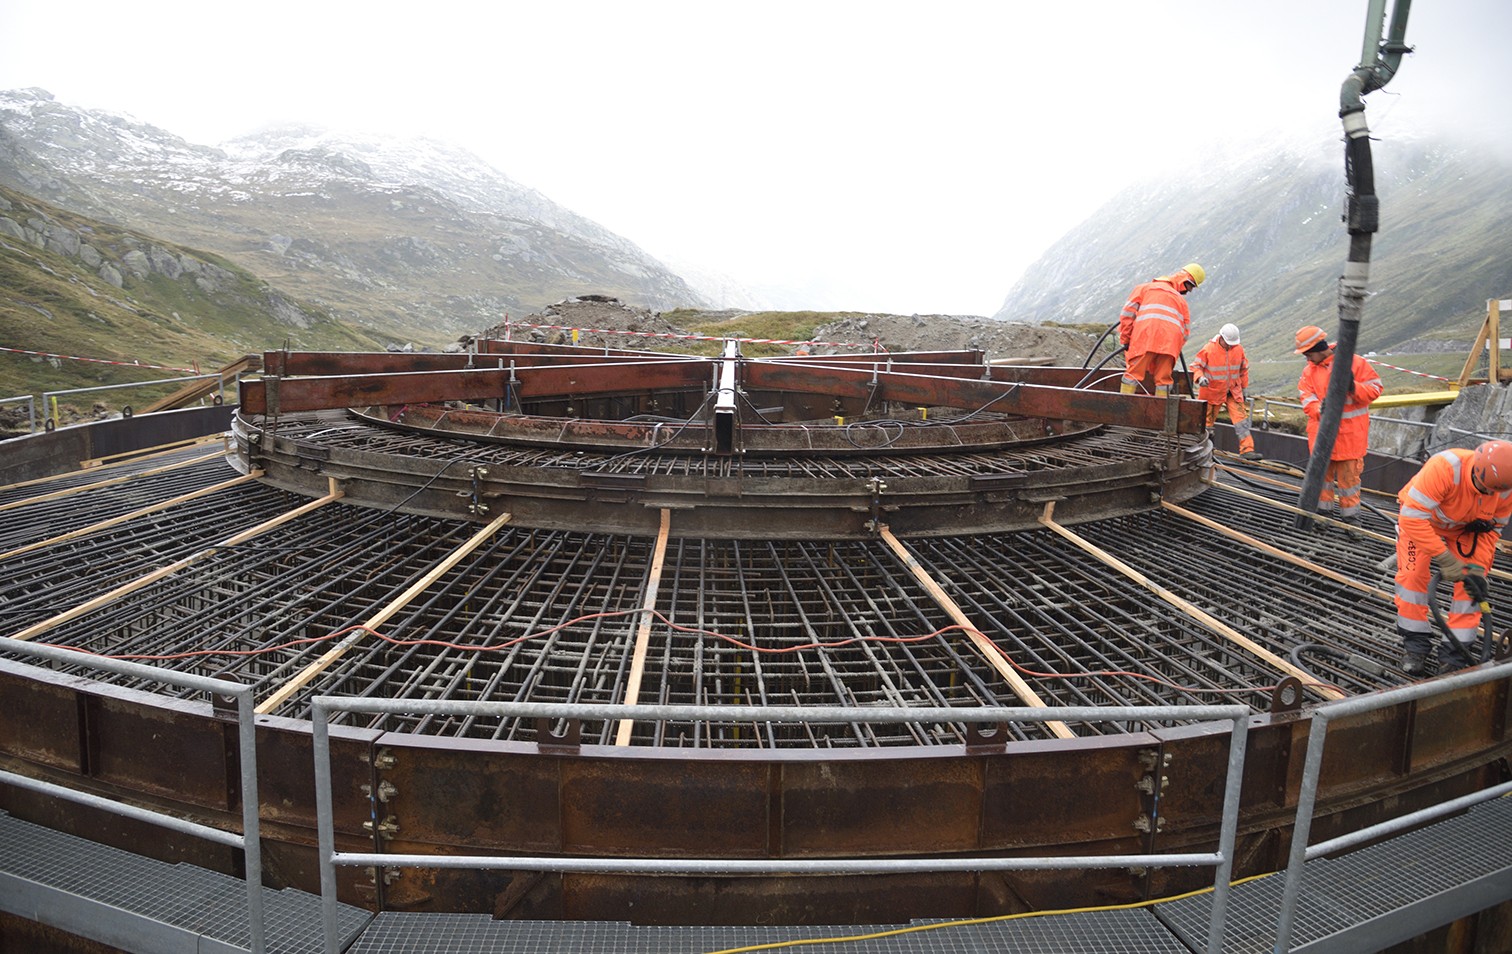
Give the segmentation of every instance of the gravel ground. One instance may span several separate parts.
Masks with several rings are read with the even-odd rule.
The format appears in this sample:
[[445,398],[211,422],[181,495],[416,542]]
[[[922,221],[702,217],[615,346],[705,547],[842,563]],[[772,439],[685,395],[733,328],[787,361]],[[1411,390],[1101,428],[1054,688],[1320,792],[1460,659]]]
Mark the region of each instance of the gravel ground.
[[[820,327],[814,334],[814,341],[868,344],[878,339],[888,351],[960,350],[975,349],[985,350],[990,358],[1048,358],[1052,363],[1081,366],[1097,339],[1078,330],[995,320],[977,316],[870,314],[843,319]],[[533,328],[529,325],[554,326],[583,329],[578,342],[585,345],[656,350],[658,340],[645,334],[675,335],[688,333],[659,314],[600,295],[562,301],[511,325],[512,337],[555,342],[567,341],[569,333],[556,328]],[[854,348],[817,344],[814,353],[853,352]],[[504,337],[503,324],[483,332],[485,336]],[[640,332],[636,335],[601,334],[595,330]],[[718,313],[735,318],[739,313]]]

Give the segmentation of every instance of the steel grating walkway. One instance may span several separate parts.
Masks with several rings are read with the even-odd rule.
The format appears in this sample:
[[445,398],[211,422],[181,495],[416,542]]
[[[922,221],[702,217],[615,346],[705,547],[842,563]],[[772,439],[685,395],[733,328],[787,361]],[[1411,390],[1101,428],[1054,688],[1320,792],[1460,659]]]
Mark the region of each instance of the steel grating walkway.
[[[615,922],[498,921],[486,915],[384,913],[371,920],[361,909],[340,905],[340,933],[351,954],[543,954],[696,954],[807,940],[801,947],[845,954],[1183,954],[1205,950],[1212,894],[1204,893],[1147,907],[1000,920],[915,922],[910,925],[800,927],[638,926]],[[248,942],[243,882],[188,865],[170,865],[60,833],[0,813],[0,910],[135,951],[242,951]],[[1499,798],[1456,816],[1345,855],[1308,862],[1295,920],[1293,952],[1375,952],[1512,897],[1512,798]],[[1230,954],[1269,954],[1273,946],[1284,877],[1275,873],[1234,887],[1223,949]],[[266,890],[269,952],[318,954],[323,948],[319,898],[302,892]]]

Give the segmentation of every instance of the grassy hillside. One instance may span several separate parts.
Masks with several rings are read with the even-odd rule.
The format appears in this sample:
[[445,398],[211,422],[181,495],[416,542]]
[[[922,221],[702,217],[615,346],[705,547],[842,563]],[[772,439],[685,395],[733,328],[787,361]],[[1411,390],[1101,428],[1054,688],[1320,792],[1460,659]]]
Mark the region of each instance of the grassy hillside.
[[[245,354],[288,346],[307,349],[381,350],[388,342],[277,295],[262,281],[222,258],[74,215],[13,191],[0,188],[0,216],[21,227],[23,237],[0,231],[0,347],[127,363],[111,364],[51,358],[0,351],[0,398],[57,390],[114,385],[179,376],[180,372],[134,367],[131,363],[214,370]],[[127,255],[149,251],[161,261],[165,254],[194,270],[172,277],[156,270],[133,274]],[[112,408],[127,403],[139,406],[156,394],[140,388],[80,396],[73,401],[88,408],[98,401]],[[120,288],[101,276],[109,267],[122,277]],[[77,248],[67,240],[77,235]]]

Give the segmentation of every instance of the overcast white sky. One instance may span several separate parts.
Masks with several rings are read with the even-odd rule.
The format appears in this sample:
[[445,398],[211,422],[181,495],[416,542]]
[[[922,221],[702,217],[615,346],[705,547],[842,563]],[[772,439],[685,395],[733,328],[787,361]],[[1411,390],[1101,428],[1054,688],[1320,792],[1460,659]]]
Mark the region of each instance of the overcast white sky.
[[[1216,138],[1336,126],[1339,87],[1361,55],[1367,0],[930,0],[773,0],[740,4],[715,0],[515,0],[411,3],[266,0],[256,3],[5,0],[0,6],[0,88],[43,87],[65,103],[123,113],[210,145],[285,120],[345,130],[427,136],[467,147],[509,176],[663,257],[727,274],[746,285],[812,289],[811,308],[992,314],[1018,276],[1046,247],[1132,180],[1171,169]],[[1370,127],[1382,140],[1449,119],[1512,139],[1506,92],[1512,73],[1512,1],[1417,0],[1406,35],[1416,50],[1389,86],[1367,98]]]

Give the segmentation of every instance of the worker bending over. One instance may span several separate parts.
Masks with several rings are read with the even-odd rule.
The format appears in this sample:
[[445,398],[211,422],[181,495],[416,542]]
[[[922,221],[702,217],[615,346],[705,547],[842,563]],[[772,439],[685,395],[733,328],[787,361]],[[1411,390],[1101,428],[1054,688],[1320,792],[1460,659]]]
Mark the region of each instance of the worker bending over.
[[[1358,519],[1362,473],[1369,440],[1369,405],[1383,393],[1383,385],[1378,374],[1363,357],[1355,355],[1352,362],[1353,384],[1346,399],[1319,500],[1319,512],[1326,515],[1336,508],[1338,518],[1350,524]],[[1313,449],[1334,363],[1334,348],[1328,342],[1322,328],[1306,325],[1296,333],[1296,352],[1307,359],[1298,384],[1300,403],[1308,418],[1307,431],[1309,454]]]
[[1237,326],[1227,322],[1215,336],[1200,349],[1189,369],[1199,390],[1198,395],[1207,405],[1206,427],[1211,431],[1221,410],[1226,406],[1238,442],[1241,457],[1253,460],[1262,457],[1255,451],[1248,407],[1249,367]]
[[1155,396],[1167,396],[1173,381],[1173,369],[1190,332],[1190,312],[1184,296],[1205,280],[1205,270],[1198,264],[1192,263],[1168,276],[1163,276],[1137,286],[1131,293],[1119,317],[1120,343],[1126,350],[1126,370],[1121,381],[1121,393],[1134,393],[1142,387],[1147,376],[1153,377]]
[[1453,583],[1453,595],[1446,621],[1451,638],[1445,639],[1439,655],[1443,670],[1450,671],[1469,666],[1480,659],[1476,645],[1481,619],[1480,605],[1487,600],[1489,571],[1497,542],[1512,516],[1512,443],[1492,439],[1471,450],[1452,448],[1433,455],[1399,493],[1399,521],[1395,591],[1398,632],[1404,643],[1403,671],[1413,676],[1429,673],[1427,658],[1433,644],[1429,587],[1431,569],[1437,568],[1441,579]]

